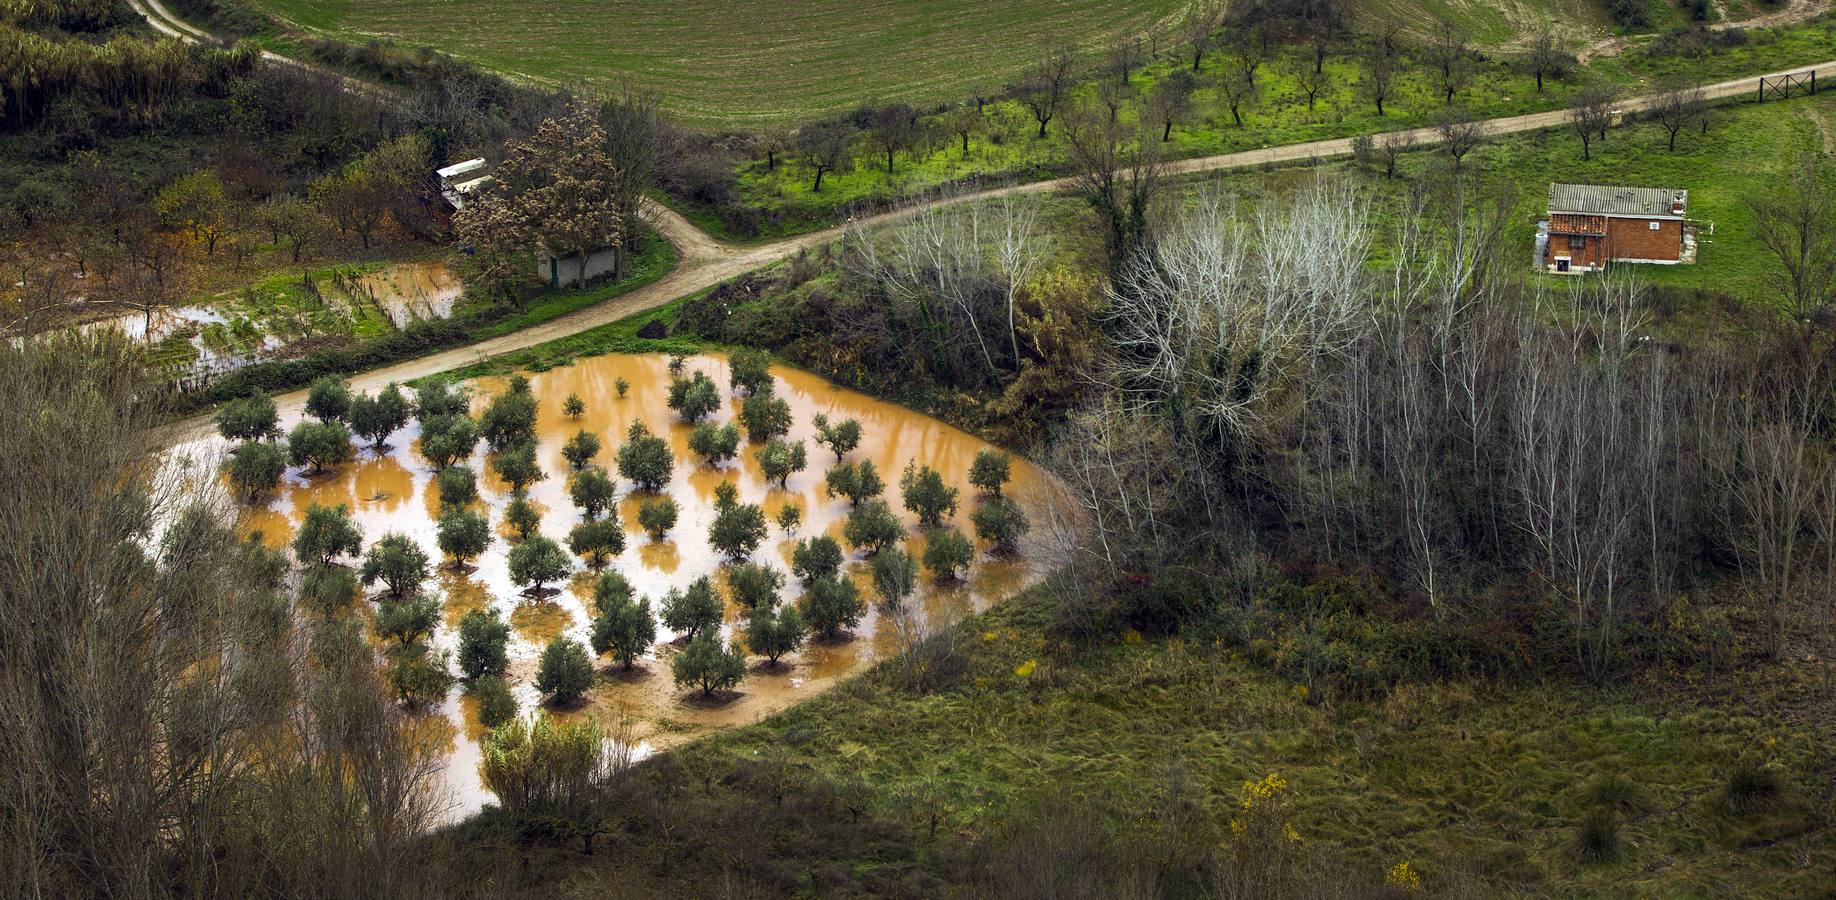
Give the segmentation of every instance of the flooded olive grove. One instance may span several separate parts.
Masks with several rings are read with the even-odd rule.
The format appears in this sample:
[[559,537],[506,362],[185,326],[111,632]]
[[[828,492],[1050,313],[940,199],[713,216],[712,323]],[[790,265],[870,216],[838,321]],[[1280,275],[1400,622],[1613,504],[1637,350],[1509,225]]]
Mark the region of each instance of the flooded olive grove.
[[[971,514],[987,501],[967,479],[973,459],[990,445],[940,421],[840,388],[808,373],[774,366],[775,393],[792,411],[788,441],[805,445],[808,464],[780,484],[763,473],[755,444],[742,438],[736,456],[713,466],[690,448],[691,425],[669,407],[670,359],[664,356],[612,354],[527,376],[538,410],[535,423],[536,459],[543,477],[526,487],[527,499],[541,514],[537,533],[563,544],[583,515],[569,496],[574,468],[562,450],[582,430],[600,439],[585,468],[604,467],[617,481],[616,520],[624,535],[623,547],[597,570],[573,553],[574,572],[547,596],[532,597],[512,580],[509,559],[517,534],[504,515],[515,493],[495,470],[484,442],[465,460],[478,475],[476,508],[488,514],[493,539],[485,551],[460,568],[438,550],[437,527],[441,506],[435,467],[420,451],[420,425],[412,422],[377,449],[359,446],[350,461],[317,474],[294,465],[271,497],[242,507],[240,528],[273,547],[289,543],[310,506],[347,506],[367,548],[388,533],[407,535],[435,564],[423,589],[441,598],[439,625],[427,642],[434,651],[456,651],[460,619],[473,610],[494,610],[511,628],[506,679],[525,716],[543,705],[534,678],[543,648],[558,635],[591,645],[595,588],[603,572],[619,573],[656,614],[665,595],[708,575],[723,602],[722,637],[744,645],[744,613],[727,594],[732,560],[709,543],[719,484],[732,483],[742,503],[762,506],[769,531],[750,559],[784,574],[780,603],[796,604],[805,589],[790,568],[798,540],[826,534],[841,544],[851,500],[825,491],[825,475],[838,456],[817,442],[816,416],[860,422],[862,437],[845,462],[872,462],[885,483],[885,499],[909,535],[903,547],[918,560],[931,533],[901,502],[899,477],[909,464],[934,468],[957,493],[956,509],[942,520],[974,538]],[[847,551],[841,573],[856,584],[867,610],[857,625],[828,640],[814,635],[775,664],[748,651],[745,676],[735,689],[705,696],[695,687],[678,688],[669,664],[683,637],[657,621],[656,642],[627,670],[610,656],[594,656],[596,676],[581,702],[547,707],[553,716],[593,716],[629,740],[637,756],[722,728],[748,723],[833,686],[938,626],[985,608],[1038,580],[1051,554],[1050,476],[1018,457],[1003,491],[1035,525],[1012,554],[996,554],[981,540],[963,578],[941,578],[921,569],[914,594],[894,609],[876,596],[867,549]],[[447,783],[454,817],[474,811],[490,799],[477,774],[480,744],[487,731],[462,681],[417,721],[448,749]],[[618,475],[617,450],[635,422],[666,440],[676,462],[665,485],[651,492]],[[688,357],[683,374],[706,373],[720,389],[720,404],[705,421],[736,424],[741,406],[724,356]],[[680,510],[674,526],[655,538],[638,524],[641,505],[663,496]],[[485,378],[468,384],[475,416],[508,385],[507,378]],[[215,438],[180,448],[179,457],[201,463],[222,455],[227,445]],[[373,619],[379,584],[344,614]],[[797,508],[797,524],[787,529],[779,517],[786,506]],[[570,395],[586,401],[577,416],[565,409]]]

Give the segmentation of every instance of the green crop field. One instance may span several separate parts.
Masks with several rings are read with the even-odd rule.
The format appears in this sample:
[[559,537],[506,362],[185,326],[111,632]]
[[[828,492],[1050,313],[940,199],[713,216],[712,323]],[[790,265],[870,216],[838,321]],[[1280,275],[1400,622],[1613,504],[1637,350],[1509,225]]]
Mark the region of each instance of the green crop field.
[[793,4],[756,0],[544,0],[527,4],[468,0],[259,0],[258,4],[302,27],[349,39],[380,36],[411,45],[429,45],[501,71],[550,83],[614,84],[623,78],[660,94],[673,113],[688,125],[718,127],[794,121],[880,99],[955,100],[975,88],[1009,81],[1045,50],[1061,45],[1102,46],[1122,34],[1144,34],[1181,16],[1184,0],[1007,0],[998,4],[972,0],[807,0]]

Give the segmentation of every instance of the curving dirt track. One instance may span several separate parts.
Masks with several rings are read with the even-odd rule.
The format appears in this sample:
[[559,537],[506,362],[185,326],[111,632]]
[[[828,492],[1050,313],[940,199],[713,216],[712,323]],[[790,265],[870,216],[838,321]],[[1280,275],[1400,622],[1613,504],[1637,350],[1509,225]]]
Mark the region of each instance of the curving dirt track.
[[[352,389],[373,392],[392,382],[404,382],[448,371],[589,330],[668,303],[842,237],[845,225],[768,243],[741,245],[722,241],[700,230],[677,212],[647,200],[643,211],[647,221],[678,248],[679,264],[663,278],[618,297],[509,334],[351,376]],[[1167,175],[1189,175],[1350,155],[1351,138],[1339,138],[1168,162],[1162,169]],[[863,218],[853,224],[872,227],[899,221],[925,208],[1015,195],[1061,191],[1071,186],[1070,179],[1053,179],[947,197]],[[1567,109],[1486,120],[1483,124],[1488,136],[1566,126]],[[156,0],[128,0],[158,31],[186,40],[209,39],[207,35],[178,21]],[[213,418],[203,415],[167,425],[153,436],[164,446],[213,434]],[[1725,81],[1703,88],[1709,100],[1755,92],[1759,78],[1780,76],[1783,71]],[[305,390],[275,397],[283,419],[296,416],[304,406]],[[1402,131],[1424,148],[1440,141],[1431,128]],[[1624,115],[1651,107],[1653,96],[1626,99],[1617,110]],[[1836,66],[1833,61],[1784,71],[1795,72]],[[297,61],[266,54],[285,65],[307,66]],[[1813,0],[1798,0],[1796,5],[1816,5]]]

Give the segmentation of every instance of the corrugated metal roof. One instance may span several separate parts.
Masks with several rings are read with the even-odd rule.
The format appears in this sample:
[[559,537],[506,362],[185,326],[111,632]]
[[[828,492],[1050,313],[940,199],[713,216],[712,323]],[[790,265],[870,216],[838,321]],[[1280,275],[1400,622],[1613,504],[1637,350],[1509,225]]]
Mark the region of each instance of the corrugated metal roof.
[[1666,217],[1683,215],[1687,208],[1687,191],[1678,189],[1625,187],[1552,183],[1549,189],[1549,211],[1604,215]]

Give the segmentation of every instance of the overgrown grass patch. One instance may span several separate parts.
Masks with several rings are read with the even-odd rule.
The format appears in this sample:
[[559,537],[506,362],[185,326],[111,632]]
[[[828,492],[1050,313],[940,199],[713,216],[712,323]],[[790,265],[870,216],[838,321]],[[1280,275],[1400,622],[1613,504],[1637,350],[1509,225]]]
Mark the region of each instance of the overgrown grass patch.
[[[862,778],[872,787],[879,814],[910,818],[941,806],[948,830],[973,836],[997,829],[1046,796],[1086,799],[1151,796],[1177,763],[1197,780],[1206,814],[1222,824],[1233,814],[1239,784],[1275,772],[1292,784],[1295,827],[1309,853],[1327,854],[1374,874],[1407,859],[1433,883],[1457,873],[1476,875],[1494,887],[1611,895],[1634,883],[1653,896],[1777,896],[1809,889],[1822,875],[1793,863],[1803,852],[1827,860],[1828,844],[1802,811],[1767,844],[1750,841],[1747,827],[1700,800],[1717,791],[1729,761],[1759,751],[1784,770],[1811,771],[1822,757],[1813,738],[1743,700],[1669,698],[1641,688],[1552,683],[1441,685],[1414,692],[1408,716],[1382,703],[1311,706],[1286,684],[1223,648],[1181,640],[1124,642],[1071,653],[1048,645],[1044,632],[1051,600],[1034,591],[964,624],[972,667],[961,688],[918,696],[899,689],[889,665],[821,698],[682,752],[746,757],[780,753],[830,779]],[[1637,782],[1649,809],[1621,819],[1614,853],[1584,863],[1576,854],[1575,834],[1600,805],[1577,787],[1599,776]]]

